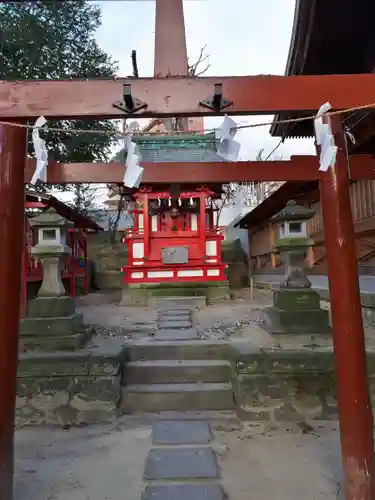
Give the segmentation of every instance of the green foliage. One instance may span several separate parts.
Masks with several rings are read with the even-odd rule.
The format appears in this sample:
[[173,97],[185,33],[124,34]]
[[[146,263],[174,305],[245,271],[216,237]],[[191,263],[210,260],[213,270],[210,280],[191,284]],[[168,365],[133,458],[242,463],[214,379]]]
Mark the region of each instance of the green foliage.
[[[49,1],[46,0],[0,4],[0,79],[6,80],[29,79],[49,80],[54,79],[97,78],[112,78],[116,75],[117,66],[106,53],[99,48],[94,37],[96,29],[101,25],[101,13],[98,7],[84,0]],[[107,161],[117,128],[115,122],[107,120],[95,121],[72,120],[66,121],[49,121],[47,126],[62,128],[62,132],[43,132],[49,151],[49,157],[58,161],[82,162]],[[109,135],[93,134],[71,134],[69,128],[107,131]],[[33,146],[29,139],[29,153],[33,155]]]

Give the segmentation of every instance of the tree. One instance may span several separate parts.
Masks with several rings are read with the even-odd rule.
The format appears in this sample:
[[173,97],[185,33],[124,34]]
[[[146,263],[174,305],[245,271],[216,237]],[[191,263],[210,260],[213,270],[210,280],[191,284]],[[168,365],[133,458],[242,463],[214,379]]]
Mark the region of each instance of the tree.
[[88,184],[73,184],[71,188],[72,194],[72,199],[69,203],[69,205],[83,215],[88,216],[95,219],[95,213],[99,208],[99,207],[96,201],[98,196],[98,188],[96,185]]
[[[64,1],[41,0],[35,1],[0,4],[0,80],[35,79],[41,80],[58,79],[93,78],[98,77],[112,79],[116,74],[117,66],[106,53],[99,48],[94,38],[95,32],[101,23],[100,8],[84,0],[66,0]],[[63,129],[59,132],[42,131],[47,143],[50,158],[59,161],[84,162],[107,161],[111,147],[114,143],[117,130],[116,123],[108,120],[48,120],[48,126]],[[105,134],[75,134],[69,131],[74,128],[105,132]],[[33,155],[33,145],[29,139],[29,154]]]

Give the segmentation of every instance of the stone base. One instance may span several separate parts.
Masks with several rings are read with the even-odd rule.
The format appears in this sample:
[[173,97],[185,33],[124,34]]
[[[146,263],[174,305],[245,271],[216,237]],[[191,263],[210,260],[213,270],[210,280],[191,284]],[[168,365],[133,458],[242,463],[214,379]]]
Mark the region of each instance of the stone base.
[[78,425],[86,423],[112,422],[118,414],[117,406],[120,395],[120,375],[122,359],[122,351],[117,349],[103,354],[92,352],[79,351],[72,353],[53,352],[39,353],[24,353],[20,355],[17,380],[16,426],[54,424],[62,426]]
[[265,325],[266,330],[272,333],[276,334],[280,333],[285,334],[308,334],[331,333],[331,328],[329,322],[329,316],[328,312],[320,308],[320,296],[316,291],[309,289],[293,289],[283,288],[274,292],[273,296],[274,300],[274,305],[265,309],[264,311],[268,319]]
[[30,318],[52,318],[71,317],[75,312],[75,303],[74,298],[67,296],[60,297],[39,297],[29,301],[27,307],[27,316]]
[[27,317],[20,320],[20,335],[23,346],[27,349],[34,349],[49,350],[53,349],[68,350],[72,350],[83,346],[87,340],[91,337],[92,330],[83,326],[83,314],[75,312],[69,316],[61,317]]
[[21,341],[24,348],[26,351],[35,350],[46,352],[55,350],[64,351],[73,351],[84,347],[92,335],[93,331],[91,327],[87,327],[74,334],[70,335],[47,335],[41,336],[22,334],[21,337]]
[[269,332],[275,334],[326,334],[331,332],[331,328],[329,324],[329,317],[328,312],[324,310],[306,311],[289,311],[281,310],[275,307],[269,307],[264,310],[267,320],[264,327]]
[[132,284],[123,290],[122,299],[122,303],[141,304],[147,304],[150,297],[186,297],[203,296],[207,297],[207,302],[212,303],[218,301],[231,299],[231,292],[227,281],[220,281],[216,282],[196,282],[192,283],[186,282],[172,283],[142,284]]

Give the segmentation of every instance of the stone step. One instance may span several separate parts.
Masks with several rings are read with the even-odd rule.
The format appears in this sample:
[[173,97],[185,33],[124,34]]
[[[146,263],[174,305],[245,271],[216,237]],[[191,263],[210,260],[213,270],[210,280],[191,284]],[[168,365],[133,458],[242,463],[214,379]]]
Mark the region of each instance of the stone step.
[[212,448],[208,447],[184,447],[173,447],[169,448],[156,448],[149,451],[146,461],[144,475],[144,479],[148,481],[164,481],[168,480],[172,481],[187,480],[215,479],[219,478],[220,474],[216,455]]
[[159,309],[166,309],[179,308],[182,306],[187,306],[192,309],[199,309],[207,306],[207,296],[178,296],[176,297],[149,297],[148,303],[151,307],[155,307]]
[[165,328],[158,328],[155,332],[154,337],[155,341],[183,341],[190,340],[194,341],[194,340],[198,339],[198,333],[197,329],[188,327],[189,328],[169,328],[163,327]]
[[228,498],[221,485],[213,483],[206,483],[202,482],[197,484],[167,484],[147,486],[142,496],[142,500],[204,500],[224,500]]
[[177,308],[159,309],[158,312],[158,317],[181,316],[189,316],[191,315],[191,311],[189,307],[180,307],[182,308]]
[[153,361],[139,361],[131,362],[125,367],[124,382],[129,385],[138,384],[156,384],[179,383],[218,382],[230,382],[232,372],[230,363],[226,361],[214,360],[155,360]]
[[191,328],[192,324],[190,320],[190,319],[185,320],[187,319],[181,318],[183,319],[177,318],[172,318],[174,319],[163,320],[159,320],[158,323],[158,328],[163,329],[170,329],[187,328]]
[[167,341],[159,342],[148,338],[133,342],[125,343],[129,357],[129,361],[148,360],[183,360],[210,359],[214,360],[221,359],[228,359],[230,355],[230,346],[227,341],[196,340],[176,341]]
[[169,384],[131,385],[122,388],[122,392],[120,404],[120,409],[126,414],[138,412],[144,412],[200,410],[229,410],[235,408],[233,389],[231,383],[213,383],[191,384]]

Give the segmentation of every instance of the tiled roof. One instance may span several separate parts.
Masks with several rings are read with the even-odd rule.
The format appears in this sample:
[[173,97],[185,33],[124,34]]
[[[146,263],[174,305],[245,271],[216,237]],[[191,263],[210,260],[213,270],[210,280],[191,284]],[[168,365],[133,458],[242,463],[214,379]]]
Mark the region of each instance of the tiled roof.
[[[188,134],[172,136],[134,136],[133,140],[138,145],[142,161],[155,163],[160,162],[209,162],[222,161],[224,159],[217,155],[216,151],[217,145],[214,132],[209,134],[199,135]],[[125,151],[121,150],[115,157],[113,161],[125,162]]]

